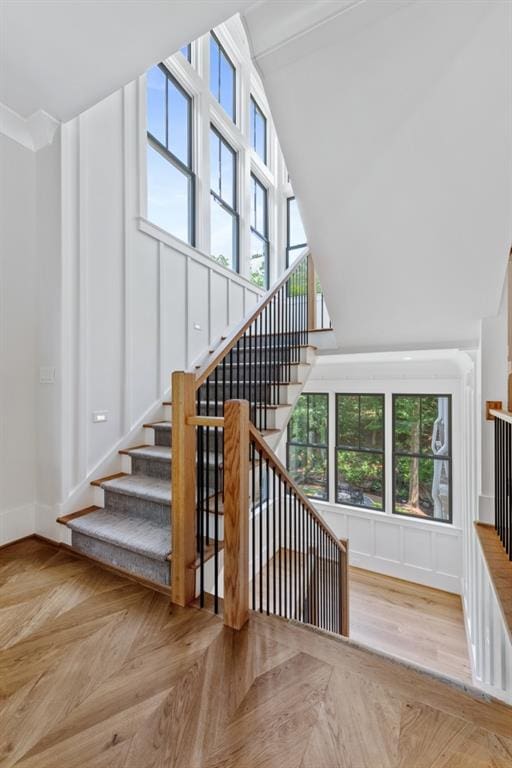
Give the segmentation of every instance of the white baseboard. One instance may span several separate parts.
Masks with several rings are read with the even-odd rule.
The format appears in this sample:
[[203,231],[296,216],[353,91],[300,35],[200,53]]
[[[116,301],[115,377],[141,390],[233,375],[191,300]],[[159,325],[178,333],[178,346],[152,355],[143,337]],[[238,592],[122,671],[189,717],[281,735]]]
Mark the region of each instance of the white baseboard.
[[35,518],[36,504],[30,503],[12,508],[0,511],[0,545],[6,544],[12,541],[31,535],[35,532]]
[[460,577],[441,573],[398,562],[387,560],[374,555],[359,552],[349,548],[349,564],[355,567],[426,586],[455,594],[460,594],[461,590]]

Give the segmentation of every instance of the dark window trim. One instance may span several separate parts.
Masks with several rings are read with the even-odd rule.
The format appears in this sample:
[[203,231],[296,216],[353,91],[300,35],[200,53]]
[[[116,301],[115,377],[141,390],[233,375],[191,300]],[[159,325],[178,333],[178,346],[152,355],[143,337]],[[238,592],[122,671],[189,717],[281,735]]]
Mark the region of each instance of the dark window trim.
[[[237,70],[235,65],[217,36],[213,30],[211,30],[210,34],[219,48],[219,53],[222,53],[229,63],[233,70],[233,116],[232,120],[235,125],[237,124],[236,96],[237,82]],[[214,95],[221,108],[222,106],[220,100],[221,85],[220,78],[220,54],[219,56],[219,66],[217,88],[218,98],[216,94]],[[211,57],[210,59],[210,66],[211,64]]]
[[[266,116],[253,95],[251,93],[250,98],[250,107],[254,106],[255,118],[257,112],[261,116],[264,122],[264,151],[262,159],[265,165],[267,165],[267,133],[268,129]],[[251,121],[250,130],[254,132],[254,137],[256,137],[256,119],[254,119],[254,126]],[[258,153],[255,146],[251,141],[252,148],[256,153],[259,157],[261,157]]]
[[166,82],[165,95],[165,134],[167,147],[165,146],[147,129],[147,136],[148,144],[187,177],[190,188],[188,219],[189,244],[195,247],[196,237],[196,175],[193,170],[192,138],[193,98],[171,73],[164,64],[160,63],[158,67],[166,77],[187,99],[188,109],[188,132],[187,136],[188,152],[188,166],[168,148],[169,139],[168,88]]
[[[386,458],[385,454],[386,438],[386,430],[385,393],[361,392],[341,392],[335,394],[335,424],[334,447],[335,480],[334,497],[334,502],[340,506],[349,507],[355,507],[359,509],[365,509],[376,512],[386,512]],[[338,500],[338,450],[356,453],[365,453],[378,455],[382,456],[382,509],[353,503],[349,504]],[[342,397],[359,397],[359,445],[360,443],[360,398],[365,396],[378,397],[382,399],[382,449],[353,448],[338,443],[338,400]]]
[[[316,499],[322,501],[328,502],[330,495],[329,449],[329,442],[330,423],[329,412],[330,410],[329,393],[323,392],[302,392],[300,396],[321,396],[325,398],[327,403],[327,412],[326,416],[327,426],[326,432],[327,436],[327,444],[318,443],[300,442],[291,440],[290,435],[291,423],[288,424],[287,429],[286,458],[286,465],[289,470],[289,447],[293,446],[301,448],[316,448],[325,450],[326,460],[326,482],[325,489],[326,493],[325,498],[318,496],[314,496],[308,495],[308,498]],[[309,405],[308,403],[307,414],[307,431],[309,435]]]
[[[434,522],[449,525],[453,525],[453,494],[452,433],[452,395],[443,393],[392,393],[392,514],[427,523]],[[395,504],[396,481],[395,462],[396,456],[410,458],[429,459],[433,461],[448,461],[449,471],[449,519],[447,520],[431,517],[426,517],[395,511]],[[399,397],[414,397],[418,398],[427,397],[443,397],[448,399],[448,404],[449,420],[448,429],[449,451],[448,455],[441,457],[436,457],[432,454],[395,451],[395,400]],[[420,431],[421,429],[421,400],[420,402]]]
[[292,251],[297,250],[295,251],[302,250],[307,247],[307,242],[300,244],[296,244],[292,246],[290,243],[290,205],[291,201],[296,200],[295,196],[291,195],[293,196],[287,197],[287,224],[286,257],[286,267],[288,268],[291,263],[290,256]]
[[[250,175],[251,181],[251,194],[252,192],[252,181],[264,191],[264,233],[260,232],[251,222],[250,227],[251,233],[255,235],[264,243],[265,265],[265,288],[269,288],[269,256],[270,244],[269,237],[268,202],[269,190],[259,179],[252,170]],[[254,207],[256,210],[256,204],[254,200]]]
[[234,157],[233,172],[233,196],[235,207],[233,207],[228,203],[210,187],[210,195],[234,218],[235,224],[233,235],[234,240],[233,244],[234,258],[234,271],[239,272],[239,227],[238,196],[238,181],[237,177],[238,165],[238,153],[224,137],[214,124],[210,122],[210,130],[218,137],[219,141],[225,145],[232,152]]

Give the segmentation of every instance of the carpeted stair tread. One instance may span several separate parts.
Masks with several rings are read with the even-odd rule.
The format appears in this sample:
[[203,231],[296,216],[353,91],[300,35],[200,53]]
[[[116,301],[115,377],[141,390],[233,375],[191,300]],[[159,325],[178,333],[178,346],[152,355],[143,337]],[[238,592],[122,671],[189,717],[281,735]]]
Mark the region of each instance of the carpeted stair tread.
[[123,477],[104,482],[101,486],[104,490],[126,495],[163,504],[170,504],[171,500],[171,479],[163,479],[141,475],[126,475]]
[[171,448],[167,446],[155,445],[149,445],[125,450],[123,453],[132,457],[148,459],[170,463],[171,459]]
[[144,428],[150,428],[154,429],[171,430],[172,424],[170,421],[160,421],[158,422],[149,423],[143,424]]
[[75,519],[68,522],[68,527],[76,532],[152,559],[166,561],[171,551],[171,537],[170,526],[157,525],[149,520],[104,509]]

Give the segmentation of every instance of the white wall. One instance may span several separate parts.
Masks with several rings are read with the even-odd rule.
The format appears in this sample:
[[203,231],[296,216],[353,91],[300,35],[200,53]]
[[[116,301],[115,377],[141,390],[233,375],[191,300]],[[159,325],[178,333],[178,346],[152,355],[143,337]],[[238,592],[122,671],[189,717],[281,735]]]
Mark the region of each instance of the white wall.
[[[463,383],[461,369],[466,363],[467,355],[456,350],[436,353],[408,353],[408,362],[395,355],[326,355],[318,358],[304,391],[329,393],[331,448],[329,455],[330,502],[313,501],[315,505],[338,536],[350,539],[350,564],[460,594],[463,568],[462,552],[464,427],[462,407]],[[392,464],[390,460],[392,449],[392,393],[427,393],[450,394],[452,398],[452,478],[453,524],[429,522],[392,514]],[[385,395],[385,512],[363,510],[334,503],[335,493],[335,459],[333,445],[335,430],[335,393],[381,393]]]
[[34,153],[0,134],[0,543],[32,533],[34,522],[36,447],[35,443],[36,311],[37,254],[35,238],[36,161]]

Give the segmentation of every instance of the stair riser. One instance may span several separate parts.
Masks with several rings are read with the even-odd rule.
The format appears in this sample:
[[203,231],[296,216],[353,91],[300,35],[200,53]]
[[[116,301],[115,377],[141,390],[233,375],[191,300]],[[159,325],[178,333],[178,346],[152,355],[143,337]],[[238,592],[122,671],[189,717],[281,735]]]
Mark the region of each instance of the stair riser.
[[124,570],[154,582],[170,585],[170,562],[155,560],[125,549],[73,531],[71,539],[72,547],[78,551],[96,558],[107,564]]
[[154,444],[160,446],[171,447],[171,439],[172,429],[154,428]]
[[170,504],[164,504],[157,502],[111,491],[105,489],[104,504],[105,508],[114,511],[134,515],[154,522],[161,525],[168,525],[170,520],[171,510]]
[[[296,365],[291,365],[289,371],[286,368],[282,370],[281,378],[292,384],[297,384],[305,380],[309,372],[309,366],[303,363]],[[259,369],[254,366],[250,366],[244,373],[244,377],[248,383],[250,381],[254,382],[262,380],[266,384],[270,376],[271,367],[265,366]],[[225,379],[226,382],[232,381],[237,382],[237,372],[235,367],[232,372],[227,368],[224,372],[219,367],[217,377],[219,384]]]
[[161,479],[168,479],[170,483],[171,473],[171,462],[167,461],[157,460],[149,458],[143,458],[135,456],[131,456],[131,474],[138,475],[144,475]]

